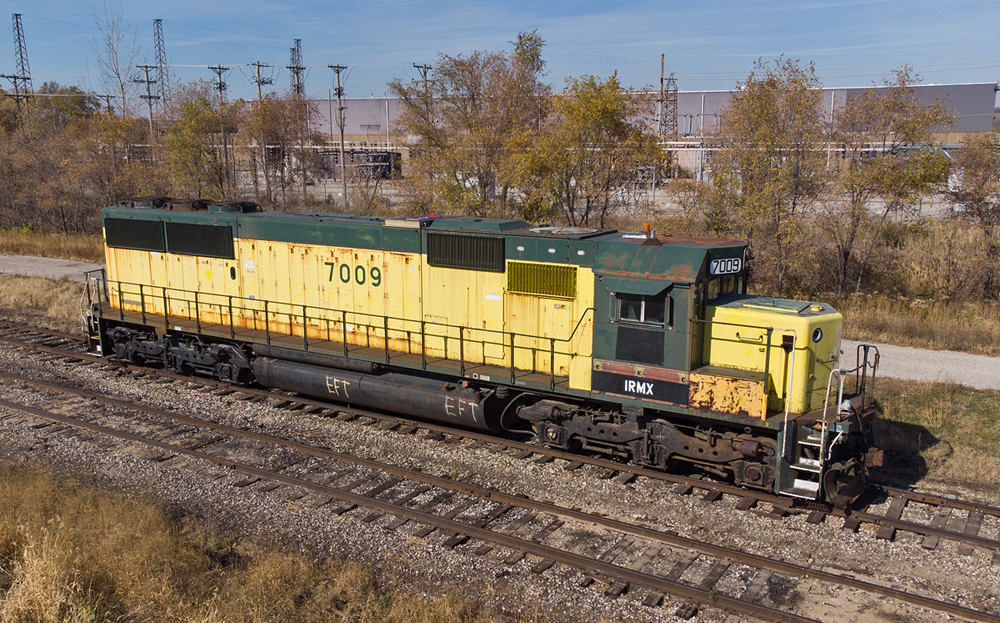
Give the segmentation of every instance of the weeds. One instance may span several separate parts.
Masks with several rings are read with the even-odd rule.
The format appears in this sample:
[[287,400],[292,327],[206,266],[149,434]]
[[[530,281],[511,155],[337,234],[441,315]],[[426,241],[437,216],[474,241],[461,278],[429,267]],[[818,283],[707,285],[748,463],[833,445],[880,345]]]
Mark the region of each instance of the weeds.
[[96,235],[72,234],[49,234],[29,228],[18,228],[14,229],[0,229],[0,255],[23,255],[45,257],[55,257],[90,262],[104,262],[104,253],[102,236]]
[[316,563],[302,556],[251,545],[235,548],[238,555],[219,556],[218,549],[230,549],[228,542],[167,519],[155,504],[97,492],[25,468],[0,468],[0,623],[10,622],[199,621],[207,623],[293,621],[333,621],[405,623],[482,623],[495,619],[474,601],[452,594],[436,599],[382,590],[366,567],[334,561]]
[[874,294],[837,297],[830,295],[821,298],[832,305],[844,315],[844,337],[848,339],[940,350],[954,350],[994,356],[1000,355],[1000,302],[984,301],[965,303],[919,299]]
[[5,317],[16,321],[44,325],[66,331],[81,332],[81,298],[84,292],[84,283],[62,279],[56,279],[10,275],[0,275],[0,307]]
[[925,476],[938,480],[993,486],[1000,484],[1000,392],[974,389],[950,383],[924,383],[886,378],[877,380],[876,393],[882,416],[876,421],[875,444],[886,451],[886,466],[880,472],[891,478],[913,482]]

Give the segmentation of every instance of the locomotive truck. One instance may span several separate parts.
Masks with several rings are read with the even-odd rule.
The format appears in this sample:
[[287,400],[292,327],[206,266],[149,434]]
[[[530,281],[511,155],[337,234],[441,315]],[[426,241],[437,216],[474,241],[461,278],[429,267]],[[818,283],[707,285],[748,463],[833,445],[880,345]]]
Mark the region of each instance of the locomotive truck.
[[89,274],[84,319],[94,350],[118,360],[307,394],[332,401],[492,432],[521,431],[533,434],[538,443],[572,451],[598,453],[665,470],[685,462],[748,487],[847,507],[867,488],[868,467],[880,463],[881,453],[873,447],[871,390],[878,358],[874,347],[862,346],[848,369],[841,366],[841,315],[827,304],[747,295],[749,248],[740,241],[578,227],[534,226],[524,221],[448,216],[402,218],[268,212],[251,203],[173,202],[158,199],[126,202],[102,210],[107,269]]

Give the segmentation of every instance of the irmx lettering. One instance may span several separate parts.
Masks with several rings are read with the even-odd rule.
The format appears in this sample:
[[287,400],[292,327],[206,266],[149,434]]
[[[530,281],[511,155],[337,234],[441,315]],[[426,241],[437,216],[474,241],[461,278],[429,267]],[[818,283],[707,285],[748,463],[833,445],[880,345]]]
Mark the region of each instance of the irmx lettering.
[[653,384],[650,382],[641,382],[633,380],[625,380],[625,392],[629,393],[640,394],[649,396],[653,396]]

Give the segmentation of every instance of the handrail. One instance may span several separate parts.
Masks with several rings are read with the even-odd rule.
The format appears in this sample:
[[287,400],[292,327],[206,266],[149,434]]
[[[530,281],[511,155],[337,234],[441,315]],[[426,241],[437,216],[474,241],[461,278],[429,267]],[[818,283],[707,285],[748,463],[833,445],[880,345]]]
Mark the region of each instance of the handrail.
[[[412,318],[408,318],[374,314],[366,312],[349,311],[315,306],[304,306],[300,304],[262,299],[228,295],[219,293],[212,293],[212,296],[230,298],[234,300],[251,301],[255,303],[260,303],[293,307],[307,307],[312,309],[330,312],[345,312],[352,315],[408,323],[416,323],[421,321]],[[512,335],[523,338],[549,340],[554,339],[560,342],[568,342],[572,340],[586,319],[587,314],[595,311],[594,307],[587,307],[582,313],[569,336],[562,338],[550,338],[545,336],[494,329],[465,327],[462,328],[481,332],[498,334],[503,336]],[[160,289],[164,291],[197,294],[196,291],[170,287],[102,279],[101,281],[124,285]],[[430,322],[430,324],[448,328],[460,328],[458,325]],[[247,310],[252,310],[252,307],[242,306],[238,309]],[[503,345],[503,342],[490,342],[491,345]],[[180,301],[189,302],[187,298]],[[377,325],[363,325],[373,327]],[[276,314],[280,312],[271,311]]]
[[[170,306],[180,304],[186,307],[186,316],[191,316],[192,294],[194,307],[193,316],[200,325],[202,308],[206,308],[210,311],[216,308],[224,324],[227,314],[230,337],[235,337],[235,315],[242,315],[246,322],[258,323],[258,314],[263,313],[264,332],[268,344],[271,340],[271,315],[279,323],[284,323],[283,317],[288,316],[288,335],[295,335],[296,321],[302,324],[303,349],[309,350],[309,319],[326,322],[327,329],[327,341],[330,341],[330,323],[342,325],[345,356],[347,356],[349,321],[353,321],[353,326],[364,331],[371,338],[378,339],[381,332],[388,363],[390,355],[389,347],[390,333],[420,332],[422,359],[426,361],[426,339],[444,339],[443,348],[447,357],[449,340],[454,339],[453,332],[457,330],[462,368],[465,362],[465,342],[479,343],[484,348],[483,363],[486,359],[485,348],[490,347],[510,348],[510,364],[512,377],[515,370],[515,353],[530,351],[533,362],[538,354],[548,351],[551,385],[555,386],[556,356],[571,357],[577,354],[569,347],[576,338],[590,315],[594,313],[594,306],[583,310],[568,337],[553,337],[496,329],[471,327],[432,322],[423,319],[407,318],[284,302],[218,293],[204,293],[180,288],[94,278],[94,282],[103,282],[105,298],[110,302],[108,286],[117,291],[120,314],[124,314],[124,307],[129,304],[142,306],[142,313],[146,314],[146,298],[153,299],[159,289],[164,318],[164,327],[169,329]],[[135,288],[139,291],[139,301],[126,301],[126,297],[135,294]],[[532,346],[518,346],[517,341],[534,341]],[[465,338],[466,331],[478,335],[479,339]],[[426,331],[432,326],[441,327],[444,332]],[[567,345],[566,349],[556,347],[557,343]],[[228,314],[221,311],[228,306]],[[151,290],[147,298],[145,290]]]
[[[832,455],[832,449],[836,442],[832,443],[828,452],[826,447],[827,431],[827,414],[829,406],[829,397],[834,375],[839,378],[837,405],[838,413],[843,402],[844,384],[847,376],[863,369],[867,373],[869,349],[875,349],[875,357],[871,365],[874,379],[874,371],[877,367],[878,357],[878,349],[873,345],[859,343],[857,365],[852,369],[841,368],[835,368],[831,370],[824,402],[820,455],[820,463],[821,467]],[[861,391],[864,392],[864,381],[861,381]],[[861,359],[862,347],[864,351],[863,359]],[[827,453],[824,459],[824,452]]]

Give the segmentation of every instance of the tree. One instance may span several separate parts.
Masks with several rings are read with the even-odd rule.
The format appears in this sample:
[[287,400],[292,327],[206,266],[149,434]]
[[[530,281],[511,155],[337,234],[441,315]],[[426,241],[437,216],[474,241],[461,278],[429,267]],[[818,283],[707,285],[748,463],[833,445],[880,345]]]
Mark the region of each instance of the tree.
[[620,208],[635,208],[639,199],[627,190],[634,185],[640,167],[662,165],[666,157],[653,136],[645,133],[638,121],[645,101],[633,97],[623,90],[615,74],[603,81],[591,76],[569,80],[563,94],[551,97],[552,118],[546,123],[538,136],[522,132],[520,150],[515,157],[517,171],[514,176],[524,197],[524,215],[530,219],[540,219],[559,214],[571,225],[587,225],[594,222],[603,227],[608,216]]
[[137,34],[130,24],[125,21],[120,8],[116,10],[109,5],[105,5],[103,12],[96,15],[95,20],[99,33],[97,37],[91,40],[91,45],[96,55],[101,78],[101,85],[105,92],[119,97],[121,116],[129,117],[132,111],[131,107],[135,86],[131,79],[139,53]]
[[911,86],[920,80],[909,67],[903,67],[884,80],[884,87],[864,90],[859,96],[849,99],[834,120],[833,138],[842,155],[835,163],[832,197],[821,223],[834,241],[838,260],[837,289],[842,293],[852,281],[855,291],[860,291],[873,251],[880,242],[888,219],[913,208],[921,196],[929,192],[943,177],[947,168],[946,156],[930,142],[932,128],[948,126],[954,118],[939,101],[926,105],[918,100]]
[[540,55],[545,41],[535,32],[519,34],[512,53],[476,51],[467,56],[439,55],[433,81],[404,84],[398,80],[391,82],[390,89],[402,104],[400,123],[403,130],[418,141],[411,160],[412,169],[406,183],[414,203],[426,210],[445,212],[457,211],[480,216],[513,216],[518,210],[511,184],[512,157],[524,133],[537,132],[540,127],[549,88],[540,81],[545,64]]
[[953,167],[955,172],[947,194],[958,215],[972,222],[983,234],[985,249],[982,265],[983,297],[990,299],[1000,298],[1000,137],[995,133],[980,133],[965,139],[961,148],[955,153]]
[[179,87],[171,101],[172,114],[175,119],[167,129],[164,145],[167,166],[174,192],[190,196],[223,199],[232,198],[234,194],[230,184],[222,137],[224,131],[231,134],[235,131],[234,120],[243,104],[242,100],[232,103],[221,103],[210,94],[211,84],[201,81]]
[[291,161],[297,154],[301,160],[305,158],[303,146],[317,139],[308,126],[308,100],[289,94],[282,97],[269,94],[262,99],[255,101],[246,106],[241,128],[245,144],[252,145],[252,152],[263,160],[257,165],[265,178],[263,202],[286,207],[286,193],[293,179]]
[[33,106],[39,109],[40,118],[36,120],[43,125],[55,128],[64,127],[74,120],[83,118],[100,110],[100,102],[95,96],[82,90],[76,86],[63,86],[56,82],[45,81],[40,87],[33,98]]
[[821,94],[813,65],[802,66],[795,60],[782,58],[772,63],[758,60],[746,81],[738,84],[729,103],[722,112],[718,150],[711,160],[713,183],[728,214],[721,222],[728,222],[732,233],[746,240],[756,257],[757,274],[780,295],[796,258],[803,250],[799,240],[803,216],[823,189],[822,171],[823,157],[817,147],[824,139],[819,107]]

